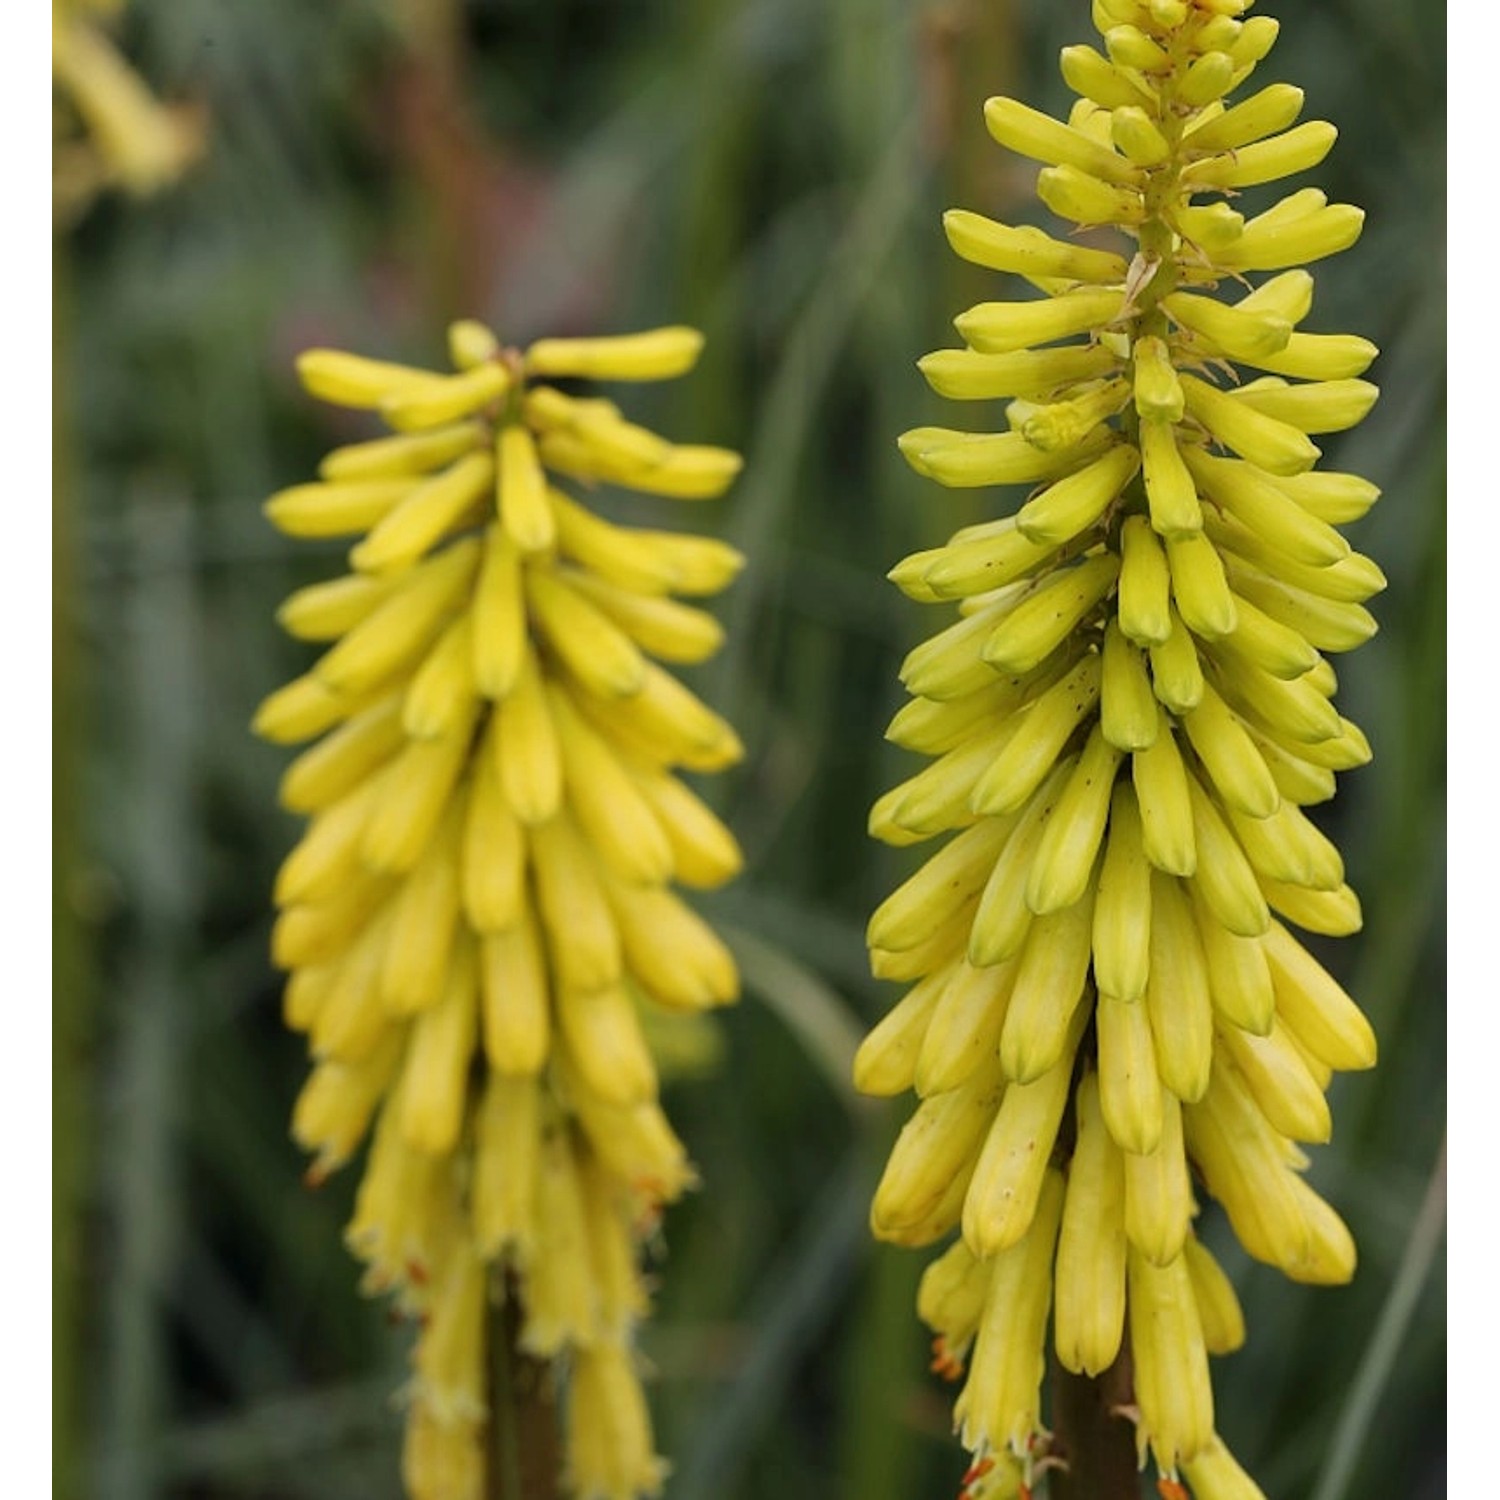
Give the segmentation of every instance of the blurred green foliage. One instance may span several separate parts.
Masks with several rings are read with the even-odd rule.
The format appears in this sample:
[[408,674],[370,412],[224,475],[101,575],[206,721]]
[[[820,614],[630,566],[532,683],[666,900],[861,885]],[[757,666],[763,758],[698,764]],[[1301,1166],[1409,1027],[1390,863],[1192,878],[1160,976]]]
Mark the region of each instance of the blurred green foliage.
[[[922,1257],[869,1242],[865,1206],[900,1111],[853,1099],[845,1077],[851,1042],[897,993],[867,979],[861,927],[903,862],[865,839],[865,811],[901,765],[880,734],[899,700],[896,663],[939,619],[881,581],[892,562],[983,514],[990,496],[937,491],[898,460],[894,435],[940,416],[912,361],[953,339],[946,321],[995,282],[947,253],[937,216],[950,203],[1028,217],[1029,171],[984,140],[981,99],[1001,89],[1065,109],[1055,54],[1089,29],[1085,0],[268,0],[137,0],[124,33],[127,51],[164,96],[201,99],[213,120],[208,160],[172,193],[145,205],[103,201],[58,250],[58,509],[57,1494],[105,1499],[364,1500],[398,1495],[390,1395],[403,1376],[406,1336],[359,1295],[341,1240],[352,1174],[310,1194],[285,1124],[304,1069],[265,957],[271,876],[294,831],[273,801],[283,754],[249,738],[252,707],[302,661],[270,619],[290,588],[330,571],[335,552],[285,543],[261,521],[258,503],[354,430],[294,387],[291,356],[309,343],[436,361],[447,317],[473,312],[514,338],[689,321],[711,337],[701,371],[676,389],[642,392],[631,413],[674,436],[742,447],[749,467],[730,497],[687,518],[744,546],[752,563],[724,606],[733,644],[697,683],[745,734],[748,761],[719,799],[750,855],[746,877],[707,905],[737,942],[750,994],[727,1019],[723,1066],[675,1085],[669,1105],[707,1187],[668,1216],[658,1315],[645,1340],[674,1500],[949,1495],[962,1465],[911,1302]],[[1300,83],[1343,136],[1318,183],[1370,212],[1357,249],[1320,269],[1315,330],[1357,330],[1380,343],[1381,406],[1360,432],[1328,444],[1328,464],[1372,475],[1388,493],[1354,538],[1388,570],[1380,637],[1340,667],[1346,712],[1368,728],[1378,759],[1346,782],[1326,818],[1365,900],[1365,934],[1325,953],[1376,1020],[1383,1064],[1336,1085],[1337,1133],[1313,1173],[1356,1230],[1364,1262],[1349,1289],[1301,1289],[1226,1249],[1250,1322],[1249,1346],[1216,1368],[1221,1428],[1275,1500],[1438,1496],[1444,1489],[1441,1139],[1443,1133],[1444,23],[1428,0],[1297,0],[1266,73]]]

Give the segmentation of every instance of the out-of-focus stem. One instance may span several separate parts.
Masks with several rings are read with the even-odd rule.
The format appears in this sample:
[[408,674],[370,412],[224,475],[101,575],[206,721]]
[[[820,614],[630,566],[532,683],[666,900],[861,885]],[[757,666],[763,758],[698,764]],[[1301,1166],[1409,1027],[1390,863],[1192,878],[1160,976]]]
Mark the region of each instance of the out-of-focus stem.
[[555,1500],[560,1494],[561,1458],[552,1375],[547,1365],[530,1357],[519,1347],[520,1303],[512,1285],[503,1305],[490,1313],[490,1334],[493,1352],[490,1367],[491,1440],[488,1446],[489,1466],[486,1489],[487,1500]]

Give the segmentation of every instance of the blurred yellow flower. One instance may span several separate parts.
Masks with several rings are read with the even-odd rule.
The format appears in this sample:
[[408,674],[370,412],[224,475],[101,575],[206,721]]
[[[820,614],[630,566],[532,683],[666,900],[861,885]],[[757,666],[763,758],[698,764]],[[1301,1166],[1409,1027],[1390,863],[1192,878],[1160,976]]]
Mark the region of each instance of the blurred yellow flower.
[[1230,102],[1277,38],[1270,17],[1243,18],[1251,0],[1093,0],[1104,49],[1067,47],[1061,69],[1079,99],[1065,123],[1004,97],[984,107],[993,138],[1041,165],[1038,196],[1077,228],[1113,227],[1120,249],[953,210],[944,224],[964,259],[1023,278],[1041,297],[981,303],[955,320],[965,346],[920,361],[932,387],[952,399],[1008,401],[1003,433],[918,429],[900,439],[912,467],[948,486],[1027,485],[1024,505],[900,563],[890,576],[915,600],[957,603],[960,620],[909,654],[901,676],[911,695],[889,738],[935,760],[875,804],[871,833],[898,846],[943,836],[944,846],[874,913],[868,933],[876,973],[913,985],[860,1050],[856,1081],[871,1094],[919,1094],[872,1203],[873,1232],[898,1244],[927,1245],[961,1233],[925,1276],[918,1310],[936,1334],[934,1369],[964,1383],[954,1421],[977,1462],[964,1482],[971,1496],[1020,1493],[1051,1457],[1040,1403],[1049,1307],[1056,1356],[1067,1370],[1095,1377],[1129,1353],[1140,1459],[1154,1458],[1166,1495],[1259,1496],[1216,1435],[1208,1358],[1239,1346],[1245,1327],[1231,1284],[1194,1231],[1194,1171],[1249,1253],[1303,1282],[1345,1282],[1356,1264],[1348,1229],[1305,1181],[1303,1144],[1330,1138],[1326,1090],[1334,1070],[1372,1067],[1377,1045],[1364,1016],[1288,927],[1334,936],[1358,930],[1361,912],[1336,849],[1303,810],[1334,795],[1334,773],[1365,763],[1369,745],[1331,702],[1338,682],[1326,655],[1356,647],[1376,630],[1365,604],[1385,580],[1335,529],[1364,515],[1379,492],[1357,476],[1319,470],[1315,437],[1357,424],[1378,394],[1361,376],[1378,351],[1361,337],[1299,331],[1312,306],[1313,278],[1300,265],[1351,246],[1364,216],[1308,187],[1249,217],[1232,205],[1239,191],[1305,171],[1327,155],[1336,133],[1324,122],[1297,125],[1303,91],[1278,83]]
[[518,1296],[521,1348],[567,1365],[567,1469],[580,1500],[622,1500],[659,1491],[662,1475],[631,1345],[648,1300],[638,1249],[661,1209],[695,1178],[658,1102],[658,1066],[648,1039],[666,1016],[690,1017],[737,998],[737,969],[724,944],[669,886],[717,887],[740,869],[735,838],[673,772],[721,770],[742,753],[733,729],[658,664],[703,661],[722,641],[713,616],[671,595],[711,596],[734,579],[742,559],[717,539],[619,526],[593,514],[554,483],[557,474],[685,499],[721,495],[741,466],[727,449],[673,444],[626,420],[612,401],[566,393],[550,380],[641,381],[679,376],[696,362],[702,337],[683,327],[613,338],[542,340],[521,353],[475,322],[450,328],[453,373],[440,374],[324,349],[302,355],[298,373],[314,396],[379,413],[394,432],[329,453],[315,482],[279,492],[265,506],[274,525],[298,538],[356,537],[347,574],[293,593],[278,616],[291,635],[327,648],[307,672],[263,702],[254,727],[278,744],[317,739],[285,772],[281,801],[310,824],[278,875],[273,957],[287,972],[286,1021],[308,1037],[315,1066],[295,1109],[294,1135],[313,1155],[314,1182],[347,1161],[373,1123],[373,1138],[347,1241],[366,1265],[365,1290],[390,1293],[421,1322],[410,1396],[404,1476],[413,1500],[479,1500],[491,1302]]
[[61,102],[54,114],[54,215],[65,223],[78,216],[98,192],[115,186],[137,197],[149,196],[172,183],[203,153],[206,127],[201,112],[191,106],[163,107],[117,50],[94,17],[114,15],[123,7],[119,0],[56,0],[51,38],[53,77]]

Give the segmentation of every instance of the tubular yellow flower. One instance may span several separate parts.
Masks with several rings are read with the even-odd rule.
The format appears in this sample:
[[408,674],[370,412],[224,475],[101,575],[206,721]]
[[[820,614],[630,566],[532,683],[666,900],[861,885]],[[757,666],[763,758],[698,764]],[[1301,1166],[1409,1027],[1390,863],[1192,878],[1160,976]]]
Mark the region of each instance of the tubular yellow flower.
[[701,336],[681,327],[616,338],[544,340],[525,352],[505,349],[483,325],[464,321],[449,330],[455,373],[441,374],[324,349],[302,355],[298,372],[312,394],[382,415],[396,434],[339,448],[322,462],[319,481],[280,492],[265,510],[291,536],[350,537],[349,573],[294,593],[279,613],[289,633],[323,647],[308,673],[261,705],[255,728],[278,744],[312,739],[283,777],[282,803],[311,822],[278,876],[274,958],[288,973],[286,1020],[308,1036],[315,1067],[295,1109],[294,1136],[313,1156],[313,1183],[351,1158],[373,1121],[374,1137],[347,1242],[367,1266],[366,1290],[390,1293],[419,1320],[402,1471],[412,1500],[480,1500],[490,1302],[518,1297],[520,1347],[564,1365],[567,1475],[580,1500],[625,1500],[658,1492],[664,1475],[631,1347],[648,1302],[639,1249],[661,1206],[693,1183],[692,1168],[659,1107],[652,1011],[697,1011],[734,1001],[739,983],[730,953],[669,887],[722,885],[741,865],[734,837],[673,772],[728,766],[740,753],[732,729],[649,658],[696,663],[716,650],[722,635],[712,617],[669,596],[713,594],[733,580],[741,559],[717,540],[621,527],[591,515],[553,484],[548,469],[691,499],[722,493],[740,466],[727,449],[675,445],[627,422],[614,405],[540,384],[549,376],[638,381],[683,374],[697,358]]
[[958,603],[960,620],[908,655],[901,676],[912,697],[889,731],[902,746],[940,759],[876,803],[870,831],[895,846],[948,838],[871,917],[873,969],[913,986],[859,1052],[855,1079],[867,1093],[921,1095],[874,1199],[873,1231],[900,1244],[929,1244],[961,1231],[928,1272],[918,1310],[939,1336],[935,1369],[955,1376],[972,1344],[972,1368],[954,1418],[976,1461],[964,1483],[970,1497],[1013,1470],[1022,1488],[1047,1456],[1035,1338],[1051,1302],[1061,1364],[1096,1376],[1124,1349],[1134,1370],[1138,1452],[1154,1456],[1167,1494],[1258,1495],[1216,1435],[1207,1359],[1243,1342],[1243,1320],[1230,1283],[1193,1233],[1195,1178],[1222,1204],[1246,1250],[1300,1280],[1324,1283],[1352,1276],[1355,1250],[1341,1219],[1303,1181],[1301,1143],[1329,1139],[1326,1091],[1333,1070],[1373,1066],[1376,1044],[1365,1017],[1289,931],[1354,932],[1360,913],[1336,850],[1302,810],[1333,795],[1333,773],[1367,761],[1369,746],[1331,703],[1337,684],[1326,654],[1356,647],[1376,628],[1363,604],[1384,581],[1335,528],[1364,514],[1378,492],[1355,476],[1321,471],[1315,436],[1357,424],[1377,394],[1360,378],[1377,351],[1362,338],[1305,331],[1314,279],[1298,266],[1351,245],[1363,216],[1306,188],[1253,218],[1238,211],[1237,191],[1316,167],[1334,143],[1332,126],[1296,123],[1304,96],[1287,84],[1240,92],[1277,35],[1273,20],[1243,17],[1253,0],[1094,0],[1105,50],[1066,48],[1062,74],[1081,98],[1064,123],[1006,98],[988,101],[984,118],[997,142],[1039,163],[1038,196],[1074,226],[1112,226],[1124,242],[1103,249],[953,210],[944,225],[960,256],[1031,283],[1040,296],[984,302],[955,319],[966,348],[926,355],[919,367],[938,393],[958,399],[1012,398],[1001,434],[922,427],[899,441],[912,467],[948,486],[1035,485],[1013,517],[984,522],[898,564],[890,576],[915,601]]

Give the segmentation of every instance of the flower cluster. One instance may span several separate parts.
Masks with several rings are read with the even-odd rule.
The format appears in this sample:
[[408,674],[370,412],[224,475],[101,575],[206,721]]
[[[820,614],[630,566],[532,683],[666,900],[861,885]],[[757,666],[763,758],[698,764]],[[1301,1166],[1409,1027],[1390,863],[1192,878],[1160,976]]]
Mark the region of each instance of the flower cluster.
[[630,1346],[648,1299],[638,1253],[661,1208],[693,1181],[692,1167],[660,1108],[651,1030],[661,1015],[698,1013],[737,998],[737,970],[725,946],[668,886],[716,887],[740,868],[735,839],[673,770],[717,771],[741,755],[734,731],[656,662],[697,663],[719,647],[722,631],[709,613],[671,597],[713,595],[737,574],[740,556],[717,539],[618,526],[593,514],[549,481],[549,472],[687,499],[720,495],[741,467],[731,451],[673,444],[626,420],[609,400],[566,393],[551,381],[646,380],[682,375],[696,361],[702,338],[684,327],[613,338],[542,340],[519,353],[476,322],[449,330],[454,373],[439,374],[323,349],[302,355],[298,372],[312,395],[381,415],[394,433],[330,452],[316,482],[273,495],[266,512],[281,531],[304,539],[355,536],[347,574],[293,593],[278,616],[293,637],[327,645],[309,671],[264,701],[255,729],[278,744],[313,740],[284,773],[282,804],[311,821],[277,877],[273,958],[287,972],[286,1022],[308,1036],[315,1067],[295,1107],[294,1135],[314,1156],[314,1182],[346,1162],[374,1126],[347,1243],[366,1265],[365,1290],[391,1293],[421,1323],[408,1402],[405,1478],[413,1500],[478,1500],[484,1478],[488,1305],[517,1296],[522,1350],[567,1361],[567,1481],[582,1500],[621,1500],[658,1490],[662,1475]]
[[1249,218],[1234,205],[1239,192],[1315,167],[1336,139],[1328,123],[1297,123],[1303,91],[1276,83],[1228,103],[1271,49],[1279,27],[1240,0],[1093,0],[1105,49],[1066,48],[1061,71],[1079,99],[1065,124],[1005,97],[986,103],[988,130],[1002,146],[1041,163],[1037,195],[1070,225],[1120,230],[1124,252],[954,210],[945,219],[950,244],[964,259],[1026,280],[1041,296],[979,304],[955,320],[965,346],[920,361],[933,388],[956,400],[1008,401],[1002,433],[919,428],[900,439],[912,467],[948,486],[1032,485],[1016,514],[967,528],[893,569],[892,579],[916,601],[956,601],[960,619],[908,655],[901,676],[912,697],[888,731],[898,745],[937,759],[874,806],[871,833],[897,846],[940,837],[943,846],[874,913],[868,935],[876,974],[912,985],[859,1052],[856,1080],[869,1093],[919,1095],[872,1203],[877,1236],[919,1247],[961,1232],[923,1276],[918,1311],[936,1334],[934,1368],[963,1384],[955,1423],[975,1462],[964,1482],[971,1496],[1019,1495],[1051,1458],[1040,1405],[1048,1332],[1063,1367],[1092,1377],[1127,1359],[1140,1459],[1154,1458],[1165,1494],[1248,1500],[1261,1494],[1216,1435],[1208,1357],[1237,1348],[1245,1330],[1232,1286],[1194,1230],[1196,1182],[1222,1205],[1244,1249],[1301,1282],[1339,1283],[1353,1275],[1356,1249],[1338,1214],[1306,1183],[1304,1145],[1329,1139],[1329,1076],[1375,1063],[1374,1034],[1352,1001],[1290,930],[1347,935],[1362,921],[1337,850],[1303,810],[1334,795],[1334,775],[1369,759],[1365,737],[1337,711],[1331,654],[1358,646],[1377,628],[1364,604],[1384,578],[1335,528],[1363,516],[1379,492],[1358,476],[1319,470],[1315,437],[1357,424],[1378,393],[1359,377],[1378,352],[1360,337],[1299,331],[1314,299],[1307,263],[1351,246],[1364,216],[1305,187]]
[[61,138],[54,142],[54,211],[65,220],[79,214],[100,190],[116,186],[136,196],[148,196],[172,182],[203,152],[205,123],[192,107],[163,107],[121,56],[95,18],[119,12],[124,0],[55,0],[51,43],[53,78],[66,103]]

